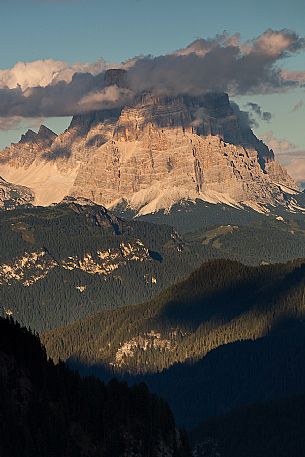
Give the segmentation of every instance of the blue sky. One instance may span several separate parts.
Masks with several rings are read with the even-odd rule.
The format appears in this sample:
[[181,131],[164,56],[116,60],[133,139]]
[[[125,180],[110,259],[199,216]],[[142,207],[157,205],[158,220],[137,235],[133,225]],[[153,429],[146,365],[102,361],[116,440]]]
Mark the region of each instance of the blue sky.
[[[300,36],[305,36],[305,0],[264,0],[249,1],[245,0],[220,0],[216,1],[194,0],[188,2],[180,0],[119,0],[115,1],[93,0],[1,0],[0,29],[0,69],[10,69],[16,62],[50,58],[70,63],[81,62],[93,62],[100,58],[113,62],[119,62],[137,55],[160,55],[184,47],[194,40],[201,37],[206,38],[220,34],[225,30],[229,33],[239,32],[244,40],[258,36],[269,28],[277,30],[285,28],[295,30]],[[260,135],[272,131],[276,138],[285,139],[295,144],[297,149],[305,149],[304,121],[305,117],[305,94],[304,89],[295,89],[289,93],[258,96],[254,95],[238,97],[237,101],[242,105],[250,101],[258,102],[263,109],[272,113],[272,119],[269,123],[261,121],[256,131]],[[0,148],[18,139],[22,130],[29,126],[36,127],[32,120],[23,122],[18,129],[0,131]],[[305,54],[304,52],[282,62],[287,69],[305,71]],[[69,118],[43,120],[46,124],[58,131],[66,127]],[[293,113],[292,108],[302,101],[304,105]]]
[[40,0],[1,0],[1,16],[0,39],[7,46],[1,46],[0,57],[1,67],[9,67],[19,60],[31,60],[49,57],[73,62],[77,60],[92,61],[102,56],[107,60],[120,61],[139,54],[162,54],[184,46],[197,38],[213,36],[224,31],[241,33],[243,37],[251,38],[258,35],[268,28],[278,29],[290,28],[301,34],[305,35],[305,0],[258,0],[254,1],[242,0],[220,0],[216,1],[194,0],[188,2],[180,0],[61,0],[56,1]]

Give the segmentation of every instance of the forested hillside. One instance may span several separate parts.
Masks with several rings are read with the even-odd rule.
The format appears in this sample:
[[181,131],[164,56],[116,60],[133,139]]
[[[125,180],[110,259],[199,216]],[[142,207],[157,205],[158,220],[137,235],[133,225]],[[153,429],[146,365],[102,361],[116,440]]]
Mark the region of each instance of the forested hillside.
[[[219,416],[229,412],[233,409],[252,403],[281,398],[296,394],[301,394],[305,392],[305,369],[304,365],[305,349],[305,324],[304,320],[285,319],[277,324],[273,331],[266,336],[253,341],[247,340],[221,346],[207,354],[204,358],[194,363],[183,363],[177,364],[159,373],[142,376],[124,377],[132,383],[143,381],[148,385],[150,389],[168,401],[179,424],[191,428],[212,417]],[[91,371],[107,379],[111,374],[96,366],[93,370],[83,369],[85,373]]]
[[139,302],[150,298],[165,287],[188,274],[206,258],[211,256],[211,247],[203,246],[198,249],[184,242],[171,227],[154,225],[141,222],[128,222],[117,218],[100,206],[92,205],[89,201],[82,205],[69,199],[62,204],[46,208],[23,209],[2,213],[0,223],[0,311],[3,315],[8,314],[37,330],[41,330],[58,326],[91,315],[104,308]]
[[259,403],[230,413],[223,417],[217,418],[203,424],[191,434],[193,445],[193,457],[242,457],[246,456],[257,457],[268,457],[272,456],[281,457],[299,457],[304,454],[305,440],[304,428],[305,418],[305,395],[269,402]]
[[150,302],[103,312],[91,318],[46,333],[42,337],[49,354],[56,359],[62,358],[84,372],[93,372],[104,378],[119,375],[131,382],[143,380],[156,392],[168,400],[180,424],[191,427],[209,417],[222,414],[235,407],[257,401],[305,391],[305,375],[302,362],[305,352],[304,322],[305,310],[305,264],[301,261],[284,264],[255,267],[245,266],[236,262],[216,260],[205,263],[186,280],[166,290]]
[[200,230],[180,236],[173,228],[165,225],[156,225],[138,221],[127,221],[116,217],[101,206],[95,205],[89,201],[67,198],[63,203],[46,208],[39,207],[3,212],[0,221],[0,314],[10,315],[34,329],[40,331],[60,326],[94,314],[103,309],[142,302],[156,296],[160,291],[187,276],[204,261],[215,258],[235,259],[249,265],[283,262],[305,256],[305,225],[301,220],[285,221],[266,217],[250,224],[211,226],[204,225]]
[[78,374],[67,369],[63,364],[55,365],[47,357],[44,349],[40,343],[39,338],[10,320],[0,318],[0,455],[4,457],[122,457],[126,456],[153,457],[190,457],[185,436],[176,429],[173,417],[167,405],[154,395],[150,394],[146,386],[142,384],[131,388],[114,380],[107,385],[94,378],[81,378]]
[[224,344],[249,339],[254,340],[269,333],[278,322],[289,317],[303,317],[305,310],[304,288],[305,266],[301,261],[275,265],[255,267],[245,266],[235,261],[215,260],[204,264],[184,281],[177,284],[162,292],[152,301],[133,306],[128,306],[113,310],[107,310],[92,317],[44,334],[43,339],[49,353],[54,359],[76,357],[85,362],[94,363],[104,363],[116,368],[131,372],[153,372],[160,371],[178,362],[192,361],[200,359],[210,351]]
[[225,259],[233,259],[249,265],[257,265],[269,263],[284,263],[290,260],[305,257],[305,221],[304,217],[298,217],[294,214],[293,218],[283,219],[281,217],[277,219],[264,216],[251,224],[242,224],[220,225],[203,227],[194,232],[190,232],[184,235],[185,241],[189,243],[197,243],[211,248]]

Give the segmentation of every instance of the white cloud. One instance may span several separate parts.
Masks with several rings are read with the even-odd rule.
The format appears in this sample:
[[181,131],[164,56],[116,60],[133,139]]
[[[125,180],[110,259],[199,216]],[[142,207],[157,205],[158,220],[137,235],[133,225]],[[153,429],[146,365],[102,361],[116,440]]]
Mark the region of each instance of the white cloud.
[[282,70],[282,73],[281,73],[284,80],[296,81],[300,83],[305,83],[305,71],[294,71]]
[[0,117],[0,131],[5,131],[14,129],[18,129],[23,119],[23,118],[18,116],[14,116],[12,117]]
[[[25,119],[23,117],[19,116],[13,116],[11,117],[0,117],[0,131],[17,130],[23,130],[25,126],[24,127],[24,123]],[[44,119],[45,118],[39,117],[37,118],[27,118],[26,121],[26,127],[29,128],[39,128],[42,123],[43,123]]]
[[[294,32],[288,30],[274,31],[270,29],[251,41],[242,42],[238,34],[231,35],[223,34],[211,39],[198,39],[182,50],[158,57],[138,57],[117,65],[110,64],[102,60],[92,63],[77,63],[70,65],[62,61],[49,59],[30,62],[19,62],[10,69],[0,70],[0,116],[10,118],[19,117],[33,117],[68,116],[96,109],[109,108],[112,102],[116,107],[123,106],[126,100],[126,90],[105,90],[104,72],[110,68],[121,68],[128,69],[126,80],[128,90],[135,96],[145,91],[171,96],[182,95],[199,96],[210,91],[220,91],[235,95],[281,92],[298,86],[303,77],[303,72],[284,72],[279,66],[279,60],[305,49],[305,40]],[[270,114],[262,111],[261,115],[266,120]]]
[[89,110],[98,110],[102,108],[106,108],[108,104],[115,104],[119,102],[121,103],[124,98],[126,99],[126,103],[129,99],[130,101],[131,93],[129,90],[117,87],[118,86],[109,86],[100,91],[96,91],[88,93],[79,101],[78,105],[80,110],[88,111]]
[[55,78],[61,73],[67,71],[68,65],[64,62],[49,59],[47,60],[39,60],[31,62],[18,62],[11,69],[5,70],[0,70],[0,87],[12,89],[19,86],[24,90],[30,87],[40,86],[44,87],[52,83]]
[[10,69],[0,70],[0,88],[14,89],[20,86],[23,91],[29,88],[38,87],[45,87],[49,85],[54,84],[60,81],[71,82],[72,78],[75,73],[89,73],[93,75],[96,75],[103,72],[111,66],[112,68],[116,66],[108,63],[103,60],[100,60],[93,63],[76,63],[69,66],[66,62],[52,59],[48,59],[44,60],[38,60],[30,62],[18,62]]

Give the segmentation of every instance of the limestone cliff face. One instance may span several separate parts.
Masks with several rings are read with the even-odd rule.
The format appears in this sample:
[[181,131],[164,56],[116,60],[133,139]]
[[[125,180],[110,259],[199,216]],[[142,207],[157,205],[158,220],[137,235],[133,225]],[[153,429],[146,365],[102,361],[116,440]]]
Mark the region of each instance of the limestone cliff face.
[[[75,116],[66,132],[57,136],[43,125],[37,134],[29,130],[18,144],[14,144],[0,153],[0,175],[12,182],[32,188],[35,194],[35,203],[44,205],[59,201],[66,195],[85,197],[105,206],[111,206],[122,200],[141,214],[162,209],[168,210],[172,204],[184,199],[202,199],[213,203],[222,202],[237,205],[248,205],[258,209],[268,204],[286,204],[285,192],[293,193],[297,186],[284,169],[275,161],[273,152],[247,128],[243,128],[225,93],[212,93],[199,97],[178,97],[172,98],[146,93],[136,98],[132,104],[121,109],[115,109]],[[105,84],[124,87],[126,72],[119,70],[111,70],[106,73]]]
[[280,185],[296,189],[296,184],[274,159],[273,152],[254,136],[251,130],[242,130],[226,94],[212,94],[196,99],[182,97],[171,99],[144,94],[132,105],[123,109],[115,127],[112,139],[95,150],[81,166],[71,191],[72,195],[82,195],[110,207],[122,198],[142,214],[169,208],[174,203],[182,199],[201,199],[213,202],[248,205],[257,209],[260,205],[279,203],[286,204]]

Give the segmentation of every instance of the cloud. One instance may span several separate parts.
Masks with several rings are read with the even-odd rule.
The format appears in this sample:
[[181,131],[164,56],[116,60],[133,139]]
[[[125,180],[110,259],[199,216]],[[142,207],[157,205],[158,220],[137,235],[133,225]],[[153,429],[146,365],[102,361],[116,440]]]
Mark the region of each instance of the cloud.
[[38,87],[28,88],[24,91],[19,87],[12,89],[0,89],[0,117],[11,117],[15,116],[26,117],[36,117],[69,116],[99,109],[116,108],[127,101],[129,91],[113,87],[105,87],[104,77],[104,73],[95,76],[89,73],[75,73],[72,78],[71,82],[61,81],[55,84],[51,84],[45,87]]
[[94,92],[91,92],[83,97],[78,104],[78,110],[81,112],[86,112],[92,110],[98,110],[102,105],[104,109],[105,108],[110,108],[114,106],[123,104],[127,104],[131,99],[132,94],[128,89],[120,88],[113,85],[102,90]]
[[294,71],[282,70],[282,72],[281,74],[283,79],[289,81],[294,81],[300,84],[304,85],[305,83],[305,71]]
[[294,73],[292,80],[286,72],[284,78],[282,69],[278,66],[281,60],[305,49],[305,39],[294,32],[287,30],[278,31],[268,30],[252,41],[241,42],[238,34],[232,35],[223,34],[212,39],[204,39],[196,40],[187,47],[176,52],[165,56],[139,58],[128,74],[132,90],[152,91],[163,94],[174,95],[180,94],[199,95],[207,91],[224,91],[232,95],[239,95],[259,93],[282,92],[299,84]]
[[0,117],[0,131],[5,131],[14,129],[18,129],[23,119],[22,117],[14,116],[12,117]]
[[246,106],[248,107],[251,114],[253,113],[258,119],[269,122],[271,120],[272,116],[270,112],[264,111],[262,109],[258,104],[253,102],[249,102]]
[[238,118],[239,124],[242,130],[246,130],[251,129],[255,127],[258,127],[259,125],[257,121],[254,117],[250,111],[247,111],[241,110],[238,104],[232,101],[231,100],[230,104],[234,112]]
[[44,87],[52,83],[56,76],[63,72],[67,71],[68,66],[65,62],[48,59],[50,60],[39,60],[27,63],[25,62],[19,62],[12,68],[8,70],[0,70],[0,88],[6,88],[11,89],[16,88],[19,86],[24,89],[35,86],[42,86]]
[[[50,59],[31,62],[19,62],[13,68],[0,71],[0,118],[66,116],[94,110],[122,106],[144,91],[171,96],[181,95],[198,96],[211,91],[227,92],[231,95],[253,94],[285,91],[295,87],[303,81],[303,72],[285,72],[280,66],[281,60],[305,49],[305,40],[294,32],[288,30],[274,31],[270,29],[251,41],[242,42],[239,34],[229,35],[225,33],[214,38],[196,40],[185,48],[166,55],[156,57],[140,56],[114,66],[102,60],[90,64],[78,63],[70,65],[64,62]],[[107,87],[104,80],[105,70],[114,67],[128,70],[126,87]],[[244,114],[244,120],[253,125],[258,119],[269,120],[270,113],[262,111],[260,107],[252,103],[249,107],[251,112],[247,120]]]
[[90,64],[84,63],[79,63],[69,66],[66,62],[49,59],[44,60],[38,60],[31,62],[17,62],[11,69],[5,70],[0,70],[0,88],[4,88],[13,89],[19,87],[23,90],[35,87],[44,87],[62,81],[71,82],[74,74],[77,73],[88,73],[95,75],[102,73],[107,70],[110,66],[113,67],[113,64],[106,63],[103,59]]
[[244,130],[246,130],[259,127],[259,121],[261,120],[269,122],[271,120],[272,116],[270,112],[263,111],[261,107],[257,103],[251,102],[247,103],[244,107],[248,108],[247,111],[240,109],[239,105],[232,101],[231,100],[230,104],[238,118],[240,127]]
[[[0,117],[0,131],[15,130],[20,130],[24,129],[24,118],[19,116],[15,116],[11,117]],[[43,118],[39,117],[40,118],[27,118],[26,122],[27,128],[39,128],[43,121]]]

